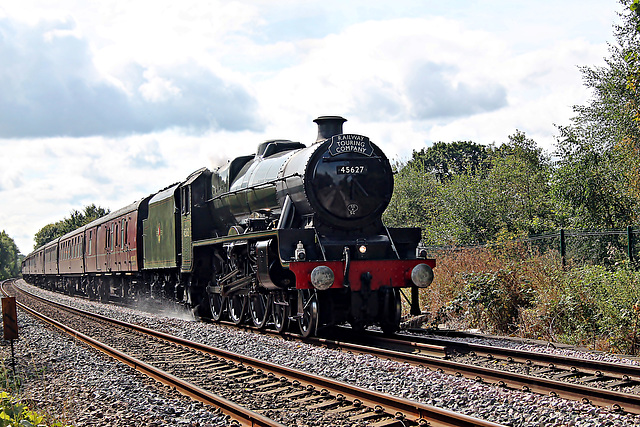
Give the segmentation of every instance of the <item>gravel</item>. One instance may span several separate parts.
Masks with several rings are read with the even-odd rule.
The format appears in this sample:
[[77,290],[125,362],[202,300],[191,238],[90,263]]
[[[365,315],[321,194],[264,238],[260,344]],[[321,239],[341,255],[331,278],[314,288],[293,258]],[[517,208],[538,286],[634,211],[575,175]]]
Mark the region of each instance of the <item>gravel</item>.
[[[279,338],[250,333],[223,326],[188,320],[188,316],[166,313],[159,316],[157,307],[150,312],[102,304],[54,294],[56,300],[83,309],[145,326],[195,341],[358,385],[367,388],[478,417],[509,426],[625,426],[640,425],[640,417],[563,399],[500,388],[418,367],[365,355],[351,354]],[[226,422],[214,411],[192,403],[170,390],[159,389],[126,366],[120,364],[115,370],[111,363],[82,345],[53,333],[38,322],[21,315],[19,321],[21,338],[16,347],[20,369],[28,369],[23,388],[25,395],[69,420],[74,425],[96,425],[89,419],[101,416],[97,425],[222,425]],[[611,356],[595,353],[588,357],[611,361]],[[48,292],[23,284],[25,288],[41,294],[52,295]],[[498,341],[492,340],[490,345],[499,345]],[[8,346],[3,346],[5,356]],[[556,351],[547,347],[544,351]]]
[[[48,417],[50,421],[58,421],[66,425],[82,426],[229,426],[228,418],[215,409],[193,401],[166,387],[159,385],[126,365],[106,358],[91,348],[60,333],[44,323],[19,311],[18,315],[19,331],[19,340],[14,343],[16,377],[22,383],[16,396]],[[9,377],[13,377],[10,343],[3,341],[0,350]]]

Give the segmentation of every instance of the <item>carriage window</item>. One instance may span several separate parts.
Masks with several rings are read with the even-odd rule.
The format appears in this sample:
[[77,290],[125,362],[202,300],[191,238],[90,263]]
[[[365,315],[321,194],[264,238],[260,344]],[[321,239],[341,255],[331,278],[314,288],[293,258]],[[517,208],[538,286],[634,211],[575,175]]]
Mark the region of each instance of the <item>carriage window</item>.
[[88,247],[87,251],[88,255],[91,255],[92,249],[92,231],[90,231],[89,234],[89,238]]
[[121,245],[120,245],[122,249],[124,249],[126,233],[125,232],[125,226],[126,220],[124,219],[122,219],[121,230],[121,237],[120,241]]

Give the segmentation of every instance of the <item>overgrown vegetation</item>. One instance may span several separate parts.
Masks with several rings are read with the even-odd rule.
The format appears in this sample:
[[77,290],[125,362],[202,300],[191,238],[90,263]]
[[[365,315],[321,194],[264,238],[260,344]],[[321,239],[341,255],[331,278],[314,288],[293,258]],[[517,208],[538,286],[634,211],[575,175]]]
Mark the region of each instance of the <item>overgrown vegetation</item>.
[[[394,196],[385,216],[386,223],[395,226],[420,226],[423,230],[423,242],[438,249],[436,279],[421,303],[433,315],[432,322],[586,345],[609,351],[637,354],[640,307],[640,272],[623,257],[626,236],[600,237],[591,241],[576,242],[570,249],[572,261],[565,266],[560,261],[558,245],[530,247],[520,242],[531,236],[567,228],[573,230],[625,230],[629,225],[637,228],[640,217],[640,0],[619,0],[624,7],[620,24],[614,27],[616,43],[611,46],[603,67],[582,67],[585,86],[593,91],[589,104],[574,107],[575,116],[569,124],[558,127],[558,138],[554,153],[546,153],[522,132],[517,131],[499,146],[482,146],[470,141],[445,143],[439,142],[413,153],[411,160],[396,163],[397,176]],[[483,245],[475,249],[460,249],[472,245]]]
[[421,294],[421,303],[432,315],[430,320],[434,325],[443,324],[452,327],[478,329],[489,332],[582,345],[600,350],[637,355],[640,345],[640,272],[623,262],[614,269],[591,265],[576,265],[563,269],[557,252],[542,254],[531,253],[522,243],[512,243],[501,247],[442,251],[439,257],[436,278],[429,292]]
[[13,374],[3,363],[0,367],[0,427],[63,427],[67,425],[60,421],[56,420],[33,409],[33,405],[31,405],[22,400],[15,397],[20,394],[20,389],[23,379]]

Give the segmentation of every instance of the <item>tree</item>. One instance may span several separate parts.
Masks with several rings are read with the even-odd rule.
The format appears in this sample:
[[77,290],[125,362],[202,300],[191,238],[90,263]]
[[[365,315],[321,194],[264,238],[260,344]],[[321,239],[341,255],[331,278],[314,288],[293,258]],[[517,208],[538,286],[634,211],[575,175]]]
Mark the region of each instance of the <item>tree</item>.
[[408,162],[403,164],[398,162],[394,167],[397,172],[392,199],[384,215],[384,222],[392,226],[403,227],[420,227],[423,231],[423,240],[433,245],[437,239],[433,235],[433,222],[438,216],[437,204],[434,195],[436,191],[437,181],[429,174],[425,173],[422,162]]
[[20,271],[20,267],[18,255],[18,249],[13,239],[3,230],[0,234],[0,280],[15,277],[17,277]]
[[633,222],[637,217],[634,213],[634,206],[638,205],[627,189],[629,183],[620,168],[621,164],[620,152],[614,149],[604,149],[584,141],[580,141],[565,128],[564,132],[568,139],[564,142],[565,146],[570,143],[573,152],[569,153],[565,151],[558,163],[558,167],[555,176],[553,193],[557,204],[559,222],[561,226],[580,229],[617,228],[624,228]]
[[526,235],[542,233],[554,227],[554,219],[550,193],[551,161],[549,156],[540,149],[534,140],[527,138],[524,132],[517,130],[515,134],[509,136],[508,141],[495,150],[491,158],[491,163],[486,185],[492,188],[491,193],[495,199],[494,203],[497,208],[497,215],[501,232],[513,235]]
[[419,151],[413,151],[411,160],[408,164],[420,163],[424,172],[432,175],[441,182],[454,176],[466,174],[474,174],[487,169],[487,160],[490,154],[487,147],[480,145],[470,141],[457,141],[452,143],[438,142],[427,148],[424,148]]
[[554,226],[549,196],[550,191],[549,176],[551,170],[549,157],[530,139],[522,132],[516,131],[507,142],[498,148],[481,146],[472,142],[437,143],[432,146],[413,153],[412,159],[405,163],[398,163],[393,199],[385,215],[385,221],[391,225],[400,226],[420,226],[423,230],[423,239],[429,245],[463,245],[487,243],[505,235],[519,236],[546,231]]
[[86,206],[82,212],[75,210],[71,212],[69,217],[57,222],[49,224],[40,229],[35,235],[35,248],[40,247],[53,240],[64,235],[97,219],[111,212],[107,209],[92,204],[87,206]]
[[594,92],[588,105],[573,107],[576,114],[569,126],[560,127],[560,138],[557,145],[557,153],[560,158],[554,189],[564,222],[576,227],[623,227],[640,218],[640,32],[640,4],[638,0],[620,0],[625,9],[621,14],[622,24],[614,27],[616,44],[609,47],[610,56],[605,59],[605,66],[582,68],[584,84]]
[[34,239],[35,240],[34,249],[42,246],[58,237],[64,235],[65,233],[61,231],[62,227],[62,221],[58,221],[58,222],[46,225],[37,232],[36,233]]

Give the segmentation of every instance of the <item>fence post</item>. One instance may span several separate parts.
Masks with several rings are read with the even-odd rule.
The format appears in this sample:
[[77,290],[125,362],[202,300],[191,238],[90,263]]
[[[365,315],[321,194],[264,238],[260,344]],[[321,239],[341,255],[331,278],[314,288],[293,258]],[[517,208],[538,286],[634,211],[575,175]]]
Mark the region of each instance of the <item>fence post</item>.
[[562,265],[563,268],[566,267],[566,250],[565,233],[564,229],[560,229],[560,250]]
[[634,261],[634,250],[633,231],[632,226],[628,226],[627,229],[628,251],[628,257],[631,265],[633,265]]

